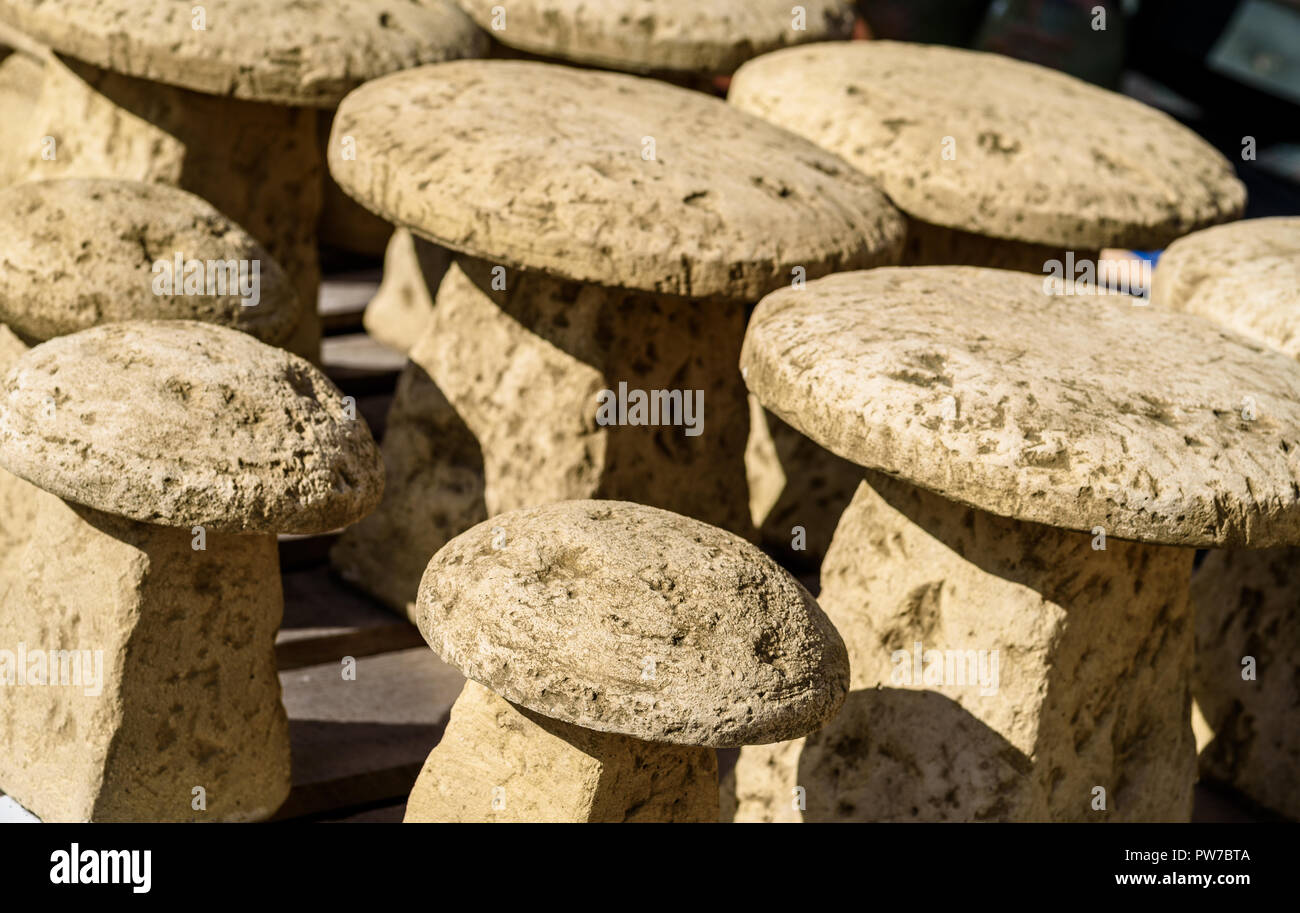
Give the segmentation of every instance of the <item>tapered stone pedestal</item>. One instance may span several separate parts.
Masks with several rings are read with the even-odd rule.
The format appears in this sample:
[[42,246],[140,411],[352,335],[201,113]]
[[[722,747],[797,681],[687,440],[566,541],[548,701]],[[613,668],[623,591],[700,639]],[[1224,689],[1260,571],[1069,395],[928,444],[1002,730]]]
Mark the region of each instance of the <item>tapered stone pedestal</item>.
[[[842,519],[823,567],[820,603],[847,642],[854,689],[839,717],[798,745],[746,747],[736,771],[737,821],[779,818],[793,786],[807,789],[807,820],[939,820],[1188,821],[1196,768],[1190,718],[1192,624],[1187,595],[1193,551],[1108,539],[1105,550],[1094,550],[1091,535],[996,517],[872,472]],[[1105,811],[1093,808],[1095,787],[1105,789]],[[753,786],[756,777],[788,789]]]
[[[275,537],[208,534],[205,550],[194,551],[189,530],[142,524],[70,504],[9,475],[3,485],[24,487],[33,515],[22,548],[4,556],[0,646],[28,656],[26,683],[19,668],[11,682],[0,664],[0,788],[44,821],[235,821],[269,818],[287,796],[291,779],[288,731],[275,665],[274,638],[283,611]],[[32,681],[32,656],[67,651],[68,670],[103,672],[99,682],[55,685]],[[195,809],[197,788],[202,790],[204,809]]]
[[367,305],[363,317],[364,327],[368,334],[391,348],[407,353],[424,337],[431,321],[435,295],[450,263],[450,251],[417,237],[407,229],[398,229],[392,232],[385,249],[382,281],[375,295]]
[[1192,579],[1192,600],[1196,615],[1196,665],[1193,693],[1210,732],[1207,743],[1200,746],[1199,764],[1201,776],[1233,787],[1257,803],[1294,819],[1300,819],[1300,733],[1295,725],[1300,708],[1300,558],[1300,548],[1282,548],[1256,551],[1220,550],[1210,552]]
[[[947,265],[966,265],[1023,271],[1040,274],[1049,274],[1048,264],[1052,261],[1066,262],[1067,250],[1059,245],[1033,243],[988,236],[934,224],[914,217],[909,217],[902,264],[908,266]],[[1101,256],[1099,247],[1073,250],[1074,262],[1090,261],[1094,266]]]
[[[443,542],[479,520],[471,457],[443,404],[444,397],[481,449],[483,506],[488,516],[522,507],[578,498],[627,499],[673,510],[743,534],[749,530],[744,458],[748,419],[744,388],[737,364],[744,317],[744,305],[613,290],[495,267],[505,290],[493,290],[493,264],[458,256],[440,285],[430,326],[411,354],[393,408],[384,451],[389,471],[385,499],[373,516],[344,533],[333,559],[343,574],[400,610],[414,601],[420,572]],[[623,384],[628,391],[672,391],[676,413],[661,412],[653,426],[648,408],[640,426],[600,424],[601,392],[617,394]]]
[[315,229],[321,205],[323,165],[316,139],[316,111],[204,94],[115,73],[66,58],[51,57],[47,60],[35,138],[52,137],[52,145],[33,145],[27,178],[110,177],[171,184],[201,196],[259,240],[291,277],[303,308],[299,328],[284,347],[313,361],[319,358],[320,325],[316,307],[320,279]]
[[611,733],[598,733],[519,708],[475,682],[469,681],[453,709],[444,737],[430,755],[409,798],[405,822],[714,822],[718,816],[716,751],[708,747],[660,744]]

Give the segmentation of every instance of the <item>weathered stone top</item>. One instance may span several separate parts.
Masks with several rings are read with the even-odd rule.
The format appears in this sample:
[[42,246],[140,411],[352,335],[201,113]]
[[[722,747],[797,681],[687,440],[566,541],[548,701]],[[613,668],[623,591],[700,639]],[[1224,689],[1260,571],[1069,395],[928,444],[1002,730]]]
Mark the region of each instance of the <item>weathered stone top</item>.
[[1178,240],[1162,253],[1152,280],[1152,300],[1154,304],[1207,317],[1247,337],[1300,359],[1300,217],[1277,217],[1239,222],[1207,229]]
[[591,65],[636,72],[673,71],[709,74],[728,74],[749,57],[790,45],[846,37],[853,31],[853,3],[849,0],[813,0],[804,4],[803,28],[797,28],[789,0],[737,0],[702,3],[698,0],[505,0],[458,0],[463,8],[486,30],[503,43],[524,51]]
[[1110,537],[1189,546],[1261,546],[1300,543],[1300,364],[1200,318],[1141,305],[1130,296],[1047,296],[1043,276],[969,267],[885,268],[841,274],[767,296],[754,311],[742,351],[742,371],[750,389],[769,410],[838,455],[995,514],[1086,532],[1100,525]]
[[[109,322],[136,319],[190,319],[232,327],[273,345],[287,340],[299,320],[301,307],[290,278],[256,240],[201,198],[170,186],[112,179],[64,179],[17,184],[0,191],[0,283],[0,319],[31,344]],[[256,303],[246,307],[238,270],[244,264],[245,289],[254,291]],[[175,271],[177,254],[185,261],[203,261]],[[203,289],[201,294],[185,294],[187,273],[193,290]]]
[[69,501],[136,520],[174,527],[204,526],[209,532],[318,533],[344,526],[369,512],[379,501],[384,480],[380,454],[362,418],[350,418],[341,394],[320,371],[304,360],[231,329],[190,321],[136,321],[104,325],[39,344],[16,361],[0,385],[0,466]]
[[[341,103],[334,124],[329,162],[332,174],[345,191],[382,217],[448,247],[495,263],[607,286],[690,296],[752,299],[792,281],[792,269],[802,266],[807,276],[898,261],[904,222],[873,183],[818,147],[704,94],[643,78],[539,63],[495,60],[440,64],[393,74],[362,86]],[[355,139],[355,161],[341,157],[342,139]]]
[[827,44],[783,50],[751,61],[736,71],[728,101],[816,141],[879,181],[892,200],[909,215],[931,223],[1003,239],[1071,247],[1159,247],[1185,233],[1241,215],[1246,193],[1227,160],[1193,133],[1159,111],[1054,70],[991,53],[906,43],[872,41]]
[[543,715],[594,730],[619,733],[650,741],[718,746],[764,743],[793,738],[818,728],[842,704],[848,689],[848,660],[842,640],[805,588],[757,548],[724,530],[660,509],[619,501],[568,501],[501,514],[456,537],[436,554],[425,572],[417,598],[418,626],[435,651],[467,675],[511,701]]
[[[486,52],[487,38],[451,0],[295,0],[290,4],[265,0],[205,0],[200,4],[165,0],[0,0],[0,19],[49,45],[53,50],[115,72],[206,93],[287,105],[333,107],[352,87],[394,70],[460,57],[474,57]],[[200,22],[195,7],[204,11]]]

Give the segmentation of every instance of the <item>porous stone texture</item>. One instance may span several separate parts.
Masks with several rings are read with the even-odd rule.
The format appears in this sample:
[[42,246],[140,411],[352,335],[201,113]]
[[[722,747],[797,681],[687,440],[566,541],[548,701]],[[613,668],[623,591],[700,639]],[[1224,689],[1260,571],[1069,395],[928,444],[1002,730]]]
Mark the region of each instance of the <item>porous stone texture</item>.
[[200,196],[263,244],[292,280],[302,309],[299,325],[284,347],[314,361],[319,359],[320,324],[317,312],[320,273],[316,244],[316,227],[321,205],[323,169],[317,145],[314,111],[208,95],[125,76],[76,61],[51,56],[44,62],[45,77],[25,179],[38,180],[62,177],[106,177],[173,185]]
[[[749,398],[750,430],[745,453],[745,467],[749,488],[752,523],[761,530],[761,541],[764,548],[779,555],[784,566],[815,572],[825,554],[840,516],[851,500],[864,474],[862,468],[829,452],[763,408],[752,394]],[[795,527],[802,528],[801,547],[797,547]]]
[[[1040,274],[1049,273],[1047,265],[1054,260],[1065,264],[1067,252],[1064,248],[991,237],[932,224],[915,218],[909,218],[907,237],[901,261],[903,266],[964,265],[1023,271]],[[1100,258],[1100,249],[1073,250],[1074,262],[1090,261],[1095,264]]]
[[[201,198],[167,185],[107,179],[64,179],[23,183],[0,191],[0,210],[11,215],[0,224],[0,319],[32,344],[104,323],[134,319],[188,319],[232,327],[273,345],[284,342],[300,320],[300,304],[288,277],[258,242]],[[203,294],[185,294],[186,271],[173,268],[177,254],[185,261],[203,261],[198,277]],[[257,304],[247,307],[240,283],[241,264],[251,280],[252,261],[257,261]],[[206,294],[207,282],[221,272],[221,292]],[[157,293],[158,277],[170,278],[171,288]],[[154,266],[160,261],[166,263],[161,274]]]
[[45,342],[16,359],[0,387],[0,466],[67,500],[140,521],[188,528],[200,524],[212,532],[321,533],[346,525],[371,510],[381,497],[383,482],[380,453],[366,426],[327,378],[304,360],[234,330],[190,321],[138,321],[104,325]]
[[408,799],[405,822],[712,822],[718,819],[717,761],[714,750],[702,747],[656,744],[621,735],[600,733],[546,718],[512,704],[471,680],[455,703],[443,738],[431,753]]
[[661,70],[716,74],[730,73],[747,58],[789,45],[850,37],[854,20],[852,0],[816,0],[802,4],[805,14],[801,28],[797,28],[791,4],[783,0],[738,0],[704,3],[693,0],[605,0],[599,3],[570,0],[514,0],[506,5],[493,0],[458,0],[481,27],[504,44],[533,53],[611,69],[651,72]]
[[[407,367],[392,408],[384,449],[388,467],[388,493],[373,517],[343,534],[336,563],[346,576],[398,608],[413,603],[421,570],[444,542],[485,516],[554,501],[588,498],[636,500],[695,517],[741,534],[751,534],[746,498],[744,453],[748,428],[744,387],[737,366],[745,312],[740,304],[623,292],[497,268],[505,290],[493,289],[493,265],[458,256],[440,285],[432,318]],[[677,390],[696,401],[696,391],[703,391],[698,435],[687,435],[685,424],[633,425],[597,424],[601,390],[618,392],[624,382],[629,390]]]
[[[774,52],[740,66],[730,85],[728,102],[813,140],[877,180],[894,203],[915,219],[980,235],[1072,249],[1157,248],[1188,232],[1241,216],[1246,193],[1228,161],[1210,145],[1160,111],[1057,71],[997,54],[933,45],[871,41],[822,44]],[[1079,129],[1087,123],[1108,123],[1106,131]]]
[[[695,298],[724,297],[749,301],[796,278],[896,262],[905,234],[902,218],[874,184],[833,155],[709,96],[639,77],[519,61],[458,61],[410,70],[371,81],[349,95],[337,109],[328,163],[333,176],[348,194],[382,217],[452,249],[503,265],[606,286]],[[355,159],[344,158],[338,140],[345,135],[355,138]]]
[[382,452],[385,473],[384,498],[374,511],[344,531],[330,551],[331,565],[341,576],[414,622],[415,603],[420,581],[430,559],[450,539],[487,518],[482,451],[476,438],[423,367],[423,348],[418,344],[400,377],[387,419]]
[[969,267],[913,267],[840,274],[767,296],[756,308],[746,335],[741,364],[749,388],[766,408],[839,456],[889,473],[995,514],[1084,531],[1101,525],[1111,537],[1202,547],[1288,544],[1300,538],[1300,364],[1197,317],[1144,306],[1128,296],[1046,295],[1041,276]]
[[[73,651],[102,651],[102,687],[69,676],[67,684],[43,684],[38,676],[20,684],[6,680],[0,694],[0,787],[44,821],[236,821],[268,818],[289,793],[290,761],[287,718],[280,704],[273,643],[282,610],[279,574],[275,537],[207,535],[206,550],[193,550],[191,531],[136,523],[70,504],[15,479],[34,508],[21,547],[0,551],[0,646],[12,652]],[[193,808],[196,786],[205,790],[206,811]]]
[[[4,572],[3,563],[18,545],[31,526],[34,507],[29,493],[38,489],[1,468],[0,471],[0,580]],[[0,376],[6,374],[13,363],[26,352],[28,347],[4,325],[0,323]]]
[[1152,304],[1209,318],[1247,337],[1296,358],[1300,358],[1300,217],[1278,217],[1245,221],[1207,229],[1178,240],[1162,253],[1152,280]]
[[617,501],[570,501],[503,514],[455,538],[435,555],[420,585],[417,622],[424,637],[442,658],[503,697],[545,716],[598,731],[675,744],[721,746],[770,742],[811,731],[836,712],[847,690],[848,670],[842,640],[803,587],[755,546],[723,530],[654,507]]
[[[1190,718],[1193,623],[1187,594],[1193,550],[1105,539],[1105,550],[1094,550],[1092,536],[994,516],[872,472],[843,517],[822,569],[821,603],[848,645],[854,688],[838,717],[799,743],[743,749],[735,775],[736,820],[790,820],[794,786],[807,791],[802,820],[922,820],[1185,821],[1190,819],[1196,760]],[[912,678],[915,643],[924,650],[960,651],[937,679]],[[1094,787],[1105,789],[1105,811],[1094,809]],[[985,683],[977,681],[978,652],[985,651]],[[991,651],[998,651],[995,681]]]
[[31,130],[42,87],[43,69],[38,59],[31,55],[16,51],[5,44],[5,34],[0,31],[0,189],[23,178],[28,166],[30,156],[37,147],[37,138]]
[[297,0],[290,4],[260,0],[208,0],[198,6],[155,0],[0,0],[0,18],[63,54],[122,74],[213,95],[285,105],[331,107],[354,87],[383,73],[457,57],[481,55],[487,48],[486,36],[450,0],[418,0],[395,3],[378,0]]
[[[1191,581],[1192,603],[1196,613],[1196,668],[1192,689],[1210,733],[1200,752],[1200,776],[1231,786],[1259,804],[1294,819],[1300,819],[1300,730],[1297,726],[1297,709],[1300,705],[1300,674],[1297,670],[1300,640],[1300,548],[1282,548],[1262,550],[1211,550]],[[1246,657],[1252,658],[1254,679],[1244,679]]]
[[404,228],[392,232],[385,251],[382,280],[375,297],[368,303],[363,318],[364,327],[368,334],[391,348],[406,353],[425,335],[433,319],[434,297],[450,263],[450,251],[423,240]]

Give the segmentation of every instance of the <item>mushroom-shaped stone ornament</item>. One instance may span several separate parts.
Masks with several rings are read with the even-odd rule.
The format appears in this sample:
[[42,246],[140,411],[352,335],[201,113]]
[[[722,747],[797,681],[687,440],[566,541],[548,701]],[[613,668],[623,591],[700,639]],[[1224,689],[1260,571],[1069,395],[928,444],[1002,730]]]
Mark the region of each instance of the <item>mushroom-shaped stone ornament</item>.
[[718,816],[716,748],[771,742],[814,730],[837,711],[848,689],[848,664],[843,642],[806,590],[761,551],[733,534],[657,508],[617,501],[570,501],[510,512],[477,526],[448,543],[431,561],[420,588],[417,623],[433,649],[472,679],[453,708],[447,731],[424,767],[408,803],[406,821],[716,821]]

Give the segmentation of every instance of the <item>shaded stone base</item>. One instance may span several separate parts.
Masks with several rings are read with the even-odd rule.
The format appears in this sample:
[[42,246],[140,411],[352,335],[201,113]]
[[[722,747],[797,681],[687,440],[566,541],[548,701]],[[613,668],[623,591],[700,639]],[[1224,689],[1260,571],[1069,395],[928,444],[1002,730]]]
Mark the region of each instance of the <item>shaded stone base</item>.
[[[847,507],[864,475],[862,468],[831,453],[763,408],[752,394],[749,398],[750,429],[745,458],[752,522],[760,531],[762,546],[777,555],[786,567],[813,574],[820,567],[842,513]],[[795,527],[803,528],[802,548],[798,548]]]
[[[34,511],[24,541],[0,557],[0,647],[16,657],[19,651],[93,651],[102,651],[102,682],[74,684],[19,683],[20,668],[0,670],[0,789],[45,821],[237,821],[269,818],[289,793],[290,765],[287,719],[280,702],[273,643],[283,608],[275,537],[208,535],[206,551],[193,551],[191,532],[130,522],[66,503],[10,475],[3,485],[22,488]],[[206,811],[193,809],[196,786],[206,791]]]
[[[481,497],[486,515],[562,500],[591,498],[636,501],[691,516],[743,535],[752,535],[744,473],[744,451],[748,430],[747,398],[737,365],[744,326],[743,305],[621,292],[519,272],[501,272],[507,291],[492,291],[492,264],[457,257],[440,285],[429,329],[412,351],[394,402],[383,447],[389,469],[383,502],[375,513],[343,534],[333,560],[344,576],[403,612],[414,601],[422,568],[445,541],[481,519],[464,432],[455,427],[457,417],[477,446],[483,474]],[[682,426],[601,425],[596,421],[601,390],[618,391],[621,382],[630,390],[703,390],[702,434],[687,436]]]
[[416,237],[408,229],[396,229],[388,241],[384,257],[382,282],[375,296],[367,305],[363,319],[365,330],[371,336],[398,351],[406,353],[426,334],[433,319],[434,296],[450,263],[451,255],[448,250]]
[[[1066,250],[1059,247],[993,238],[937,225],[909,217],[907,234],[901,266],[964,265],[1023,271],[1045,275],[1045,264],[1052,260],[1065,262]],[[1082,249],[1074,251],[1075,262],[1087,259],[1095,263],[1100,259],[1100,250]]]
[[44,144],[31,147],[28,180],[68,177],[109,177],[172,184],[204,198],[259,240],[292,278],[303,305],[303,321],[285,348],[319,363],[320,324],[317,309],[320,276],[316,240],[316,226],[321,206],[323,167],[317,142],[315,110],[256,103],[192,92],[121,75],[68,59],[50,57],[45,64],[45,78],[34,136],[54,138],[53,158],[43,158]]
[[[333,179],[327,166],[321,168],[322,192],[318,234],[321,243],[344,250],[370,256],[381,256],[394,231],[394,226],[365,208],[346,194]],[[322,162],[328,162],[328,145],[333,122],[333,111],[319,111],[316,121],[317,138]]]
[[[820,604],[849,645],[853,690],[842,713],[814,735],[793,744],[744,748],[736,769],[736,821],[789,819],[792,788],[806,789],[806,820],[960,820],[1185,821],[1190,819],[1195,762],[1190,716],[1192,629],[1188,588],[1193,551],[1108,540],[1104,551],[1092,550],[1093,536],[1015,521],[950,503],[940,496],[870,472],[841,521],[823,566]],[[953,651],[951,661],[934,665],[924,651]],[[922,643],[921,679],[914,678],[916,643]],[[1105,811],[1093,808],[1097,786],[1105,790]]]
[[470,680],[453,708],[445,734],[428,759],[409,798],[405,822],[713,822],[718,819],[717,754],[709,748],[655,744],[619,735],[593,732],[525,711]]
[[[1261,550],[1211,550],[1192,580],[1192,600],[1196,615],[1196,666],[1193,690],[1208,731],[1198,759],[1202,776],[1231,786],[1259,804],[1294,819],[1300,819],[1300,548],[1282,548]],[[1243,658],[1254,658],[1254,680],[1243,679]]]

